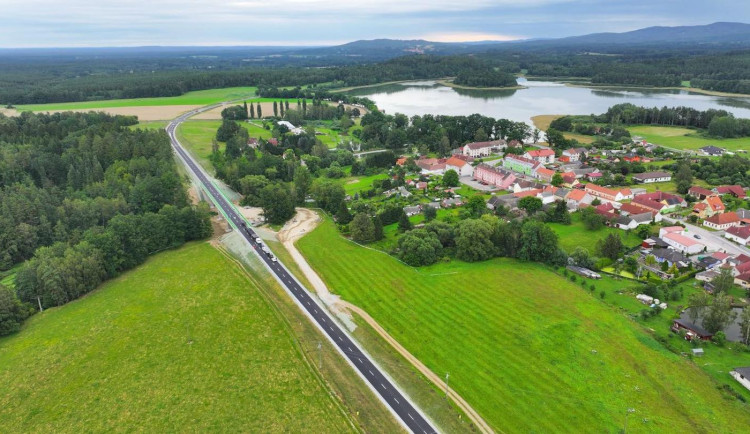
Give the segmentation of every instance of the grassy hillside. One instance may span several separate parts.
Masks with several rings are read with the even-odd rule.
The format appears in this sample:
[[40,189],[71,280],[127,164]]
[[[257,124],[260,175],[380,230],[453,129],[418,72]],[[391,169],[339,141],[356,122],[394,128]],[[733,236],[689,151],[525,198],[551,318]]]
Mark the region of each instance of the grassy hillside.
[[20,333],[0,340],[0,417],[5,432],[92,432],[133,430],[150,432],[199,431],[246,432],[336,432],[353,431],[344,414],[302,357],[286,323],[277,316],[260,293],[233,264],[205,242],[154,256],[144,265],[108,283],[88,296],[31,318]]
[[558,432],[562,431],[615,432],[622,429],[627,408],[634,408],[628,427],[629,432],[731,432],[750,423],[750,410],[734,399],[725,399],[712,380],[695,365],[665,349],[637,325],[587,292],[536,264],[503,259],[471,264],[455,261],[417,270],[403,265],[387,255],[357,246],[341,238],[329,220],[298,242],[299,247],[334,292],[365,309],[399,341],[438,375],[450,374],[450,384],[497,429],[507,432]]
[[189,92],[179,96],[171,97],[140,98],[94,101],[27,105],[18,106],[18,110],[44,111],[53,110],[94,109],[100,108],[119,107],[154,106],[179,105],[207,105],[220,102],[254,96],[256,91],[256,87],[231,87],[233,88],[212,89]]

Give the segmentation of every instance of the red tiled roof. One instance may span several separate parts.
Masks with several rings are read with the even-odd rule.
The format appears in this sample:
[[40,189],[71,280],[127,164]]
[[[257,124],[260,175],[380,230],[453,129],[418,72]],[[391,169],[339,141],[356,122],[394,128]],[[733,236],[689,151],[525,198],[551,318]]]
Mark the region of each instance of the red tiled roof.
[[743,198],[747,196],[743,188],[739,185],[729,185],[727,186],[720,186],[716,188],[716,191],[721,194],[731,194],[739,198]]
[[727,229],[726,232],[730,234],[746,240],[750,237],[750,226],[734,226]]
[[706,202],[711,208],[713,212],[723,211],[725,208],[724,204],[718,196],[711,196],[706,198]]
[[714,192],[705,188],[698,186],[693,186],[688,190],[688,194],[695,196],[707,196],[705,197],[711,196],[715,194]]
[[718,225],[721,225],[733,223],[740,221],[738,215],[734,212],[727,212],[729,213],[717,214],[705,219],[705,221]]
[[532,150],[527,152],[528,155],[533,158],[538,157],[546,157],[554,155],[555,153],[553,150],[549,149],[538,149],[536,150]]
[[512,195],[518,198],[521,198],[529,196],[535,196],[543,190],[537,189],[532,189],[530,190],[523,191],[516,193]]
[[453,156],[446,160],[445,164],[458,167],[462,167],[467,164],[467,162],[454,156]]

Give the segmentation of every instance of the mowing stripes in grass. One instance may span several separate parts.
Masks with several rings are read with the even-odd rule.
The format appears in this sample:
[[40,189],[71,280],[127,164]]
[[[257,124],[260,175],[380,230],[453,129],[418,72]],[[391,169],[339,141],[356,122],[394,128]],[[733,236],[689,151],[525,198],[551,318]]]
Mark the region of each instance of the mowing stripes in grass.
[[724,399],[714,383],[701,369],[664,349],[641,328],[585,291],[537,264],[501,259],[472,264],[455,261],[414,270],[387,256],[342,240],[331,221],[327,221],[298,242],[299,249],[335,293],[366,310],[395,338],[439,376],[449,372],[451,385],[496,429],[508,432],[533,431],[615,431],[621,429],[626,408],[636,408],[637,416],[630,421],[648,419],[649,423],[628,429],[650,431],[694,431],[731,432],[733,427],[750,425],[750,413],[739,401]]

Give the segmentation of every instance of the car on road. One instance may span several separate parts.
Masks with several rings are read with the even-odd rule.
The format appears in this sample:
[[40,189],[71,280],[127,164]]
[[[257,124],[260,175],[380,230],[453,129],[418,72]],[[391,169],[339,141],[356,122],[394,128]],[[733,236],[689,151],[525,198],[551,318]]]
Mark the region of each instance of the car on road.
[[272,262],[277,262],[277,258],[275,256],[271,256],[270,258]]
[[699,239],[700,241],[701,237],[701,236],[697,234],[695,234],[692,236],[696,239]]
[[259,237],[255,237],[255,239],[254,239],[256,243],[260,244],[261,242],[261,238]]

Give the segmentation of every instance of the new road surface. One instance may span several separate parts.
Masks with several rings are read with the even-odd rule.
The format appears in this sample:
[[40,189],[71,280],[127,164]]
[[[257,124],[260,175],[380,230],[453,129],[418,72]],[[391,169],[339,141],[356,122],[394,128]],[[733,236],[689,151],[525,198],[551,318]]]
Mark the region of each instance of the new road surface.
[[181,145],[176,136],[176,130],[179,124],[195,114],[218,107],[214,105],[185,113],[171,122],[166,128],[174,150],[193,174],[199,179],[215,204],[244,238],[265,265],[319,328],[349,361],[371,388],[391,410],[403,424],[414,433],[426,434],[437,432],[431,424],[392,383],[348,335],[339,326],[326,311],[310,295],[285,267],[281,264],[269,253],[264,252],[262,242],[228,200],[221,194],[205,172]]

